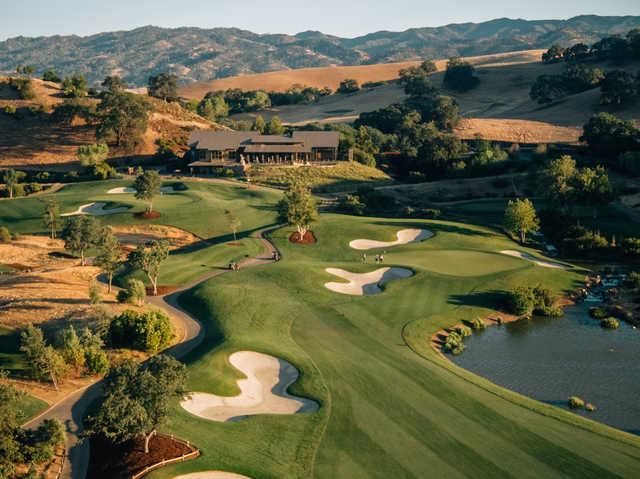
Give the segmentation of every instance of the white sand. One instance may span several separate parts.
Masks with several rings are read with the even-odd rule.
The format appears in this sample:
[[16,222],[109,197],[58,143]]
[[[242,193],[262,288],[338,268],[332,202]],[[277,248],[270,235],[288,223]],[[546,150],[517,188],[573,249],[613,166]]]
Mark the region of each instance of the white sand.
[[[119,188],[114,188],[107,191],[107,194],[133,194],[137,191],[133,188],[129,187],[117,187]],[[165,187],[161,187],[160,191],[162,192],[160,193],[172,193],[176,190],[171,186],[167,186]]]
[[201,472],[197,472],[178,476],[176,476],[172,479],[252,479],[247,476],[242,475],[234,473],[223,471],[205,471]]
[[411,243],[420,242],[430,238],[434,236],[434,233],[430,231],[421,229],[404,229],[397,232],[397,240],[392,242],[388,242],[365,239],[357,239],[350,242],[349,246],[354,249],[359,250],[367,250],[371,249],[389,247]]
[[334,268],[327,268],[325,271],[348,281],[348,283],[340,282],[329,282],[324,284],[325,288],[338,293],[358,296],[378,294],[382,292],[381,285],[393,280],[400,279],[405,279],[413,276],[413,272],[409,269],[393,267],[386,267],[367,273],[354,273],[340,269]]
[[506,255],[526,260],[534,263],[540,266],[548,268],[562,269],[566,270],[570,267],[561,263],[551,261],[547,261],[539,259],[529,254],[513,250],[504,250],[499,253]]
[[289,363],[281,359],[261,353],[246,351],[241,351],[232,354],[229,358],[230,363],[248,377],[236,381],[241,392],[238,396],[227,397],[206,393],[193,393],[190,399],[181,402],[181,406],[190,413],[203,418],[221,422],[240,419],[250,415],[267,414],[290,414],[306,412],[314,412],[318,410],[318,405],[315,401],[290,395],[287,391],[288,386],[297,380],[299,374],[297,369]]
[[94,202],[92,203],[86,204],[79,207],[76,211],[68,213],[62,214],[60,215],[63,217],[79,215],[90,215],[97,216],[110,215],[119,213],[124,212],[128,210],[128,208],[122,207],[105,210],[106,202]]

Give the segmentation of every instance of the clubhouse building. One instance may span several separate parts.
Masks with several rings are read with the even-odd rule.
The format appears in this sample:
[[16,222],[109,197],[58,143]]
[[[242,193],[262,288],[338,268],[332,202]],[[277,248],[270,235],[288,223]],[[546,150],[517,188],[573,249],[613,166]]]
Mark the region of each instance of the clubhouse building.
[[291,136],[277,135],[264,135],[254,131],[195,131],[191,133],[189,142],[190,152],[192,162],[188,166],[195,172],[208,174],[221,167],[248,166],[252,164],[307,164],[317,162],[333,162],[338,160],[339,133],[332,131],[295,131]]

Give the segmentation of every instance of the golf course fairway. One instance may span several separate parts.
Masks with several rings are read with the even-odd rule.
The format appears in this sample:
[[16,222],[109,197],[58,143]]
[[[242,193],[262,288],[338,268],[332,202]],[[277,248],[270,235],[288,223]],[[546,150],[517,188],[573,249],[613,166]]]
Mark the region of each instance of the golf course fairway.
[[[148,478],[170,478],[195,472],[227,471],[253,478],[567,478],[633,478],[640,474],[640,438],[500,388],[450,363],[430,347],[432,333],[466,319],[488,315],[501,303],[504,292],[516,286],[542,284],[562,294],[579,286],[584,272],[539,267],[527,260],[495,253],[517,247],[512,241],[491,229],[444,221],[396,220],[324,214],[312,227],[318,243],[298,246],[287,241],[292,228],[277,229],[270,238],[282,254],[282,261],[214,278],[181,295],[180,304],[202,322],[206,331],[202,344],[187,357],[190,390],[225,396],[239,395],[237,380],[244,376],[228,362],[234,351],[254,351],[277,357],[293,365],[301,375],[287,390],[291,395],[312,399],[321,406],[316,413],[283,415],[257,415],[235,422],[215,422],[193,416],[176,404],[166,431],[192,441],[203,453],[198,459],[154,471]],[[427,241],[395,246],[385,257],[385,266],[411,269],[416,274],[409,279],[389,282],[378,296],[338,295],[322,286],[333,278],[324,269],[337,268],[356,273],[370,272],[373,264],[362,264],[362,252],[347,246],[355,238],[392,243],[401,229],[424,229],[435,235]]]

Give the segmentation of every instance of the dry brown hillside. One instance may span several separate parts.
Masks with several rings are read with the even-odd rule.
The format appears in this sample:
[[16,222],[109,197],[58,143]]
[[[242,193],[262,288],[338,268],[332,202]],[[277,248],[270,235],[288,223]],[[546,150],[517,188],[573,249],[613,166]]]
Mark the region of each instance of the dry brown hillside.
[[[209,91],[225,90],[231,88],[238,88],[246,91],[260,89],[268,91],[285,91],[294,84],[300,84],[319,88],[328,87],[335,90],[341,81],[347,78],[356,79],[359,83],[385,81],[396,79],[400,70],[421,63],[416,61],[408,62],[353,66],[336,66],[298,69],[224,78],[205,82],[199,82],[183,87],[180,91],[181,96],[191,99],[200,99]],[[466,58],[470,62],[480,65],[507,64],[529,62],[539,59],[543,50],[522,51],[473,57]],[[446,65],[446,60],[437,60],[436,64],[439,70],[443,70]]]
[[[45,116],[29,114],[27,108],[38,108],[42,105],[45,111],[50,111],[55,105],[64,101],[58,84],[32,79],[36,97],[32,100],[20,100],[14,89],[7,84],[8,79],[0,77],[0,167],[16,166],[25,167],[33,167],[76,162],[75,153],[79,146],[95,142],[95,127],[82,121],[74,121],[71,125],[57,124],[50,121]],[[184,109],[176,104],[168,104],[162,101],[150,98],[153,108],[149,118],[149,126],[143,138],[143,142],[133,155],[143,156],[153,154],[156,149],[155,141],[159,138],[175,138],[187,135],[191,129],[201,129],[220,128],[220,126]],[[19,116],[4,113],[4,109],[8,104],[18,108]],[[112,148],[111,156],[117,157],[129,153]]]
[[[455,133],[462,138],[473,138],[480,135],[488,139],[522,143],[577,142],[585,122],[594,114],[601,111],[608,111],[626,119],[640,120],[640,102],[617,109],[605,108],[599,105],[599,90],[593,90],[570,96],[559,102],[546,106],[537,104],[529,99],[529,92],[532,84],[540,74],[559,74],[564,68],[563,64],[543,64],[540,60],[541,50],[535,50],[498,55],[470,58],[475,65],[481,81],[478,87],[466,93],[460,93],[444,90],[444,94],[454,96],[458,102],[464,118]],[[312,104],[276,107],[259,113],[267,118],[278,115],[286,124],[301,125],[311,122],[330,123],[354,121],[362,112],[374,110],[404,100],[404,93],[396,83],[373,88],[349,95],[332,95]],[[302,82],[303,74],[308,75],[308,69],[268,74],[283,81],[282,88],[293,78]],[[237,85],[255,86],[259,84],[254,76],[236,77]],[[385,65],[371,65],[363,68],[370,70],[369,80],[377,79],[376,69]],[[433,83],[441,86],[443,72],[433,75]],[[625,67],[631,72],[638,71],[640,65],[634,64]],[[256,114],[242,114],[236,118],[251,119]],[[445,62],[440,60],[437,64],[442,71]],[[330,72],[337,70],[331,68],[315,69]],[[604,64],[599,66],[605,69],[614,68]]]

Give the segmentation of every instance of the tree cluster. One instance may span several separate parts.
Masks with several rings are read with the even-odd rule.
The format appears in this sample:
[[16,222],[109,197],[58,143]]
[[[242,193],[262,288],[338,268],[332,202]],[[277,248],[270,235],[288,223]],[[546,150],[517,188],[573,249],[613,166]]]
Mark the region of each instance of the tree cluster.
[[140,312],[132,310],[126,310],[121,314],[112,319],[109,326],[109,340],[111,345],[118,348],[122,347],[155,353],[163,349],[169,345],[173,337],[173,331],[169,317],[163,312],[159,310]]
[[20,427],[20,422],[24,419],[21,408],[21,402],[24,395],[6,381],[6,376],[0,374],[0,478],[13,478],[16,471],[16,466],[20,464],[29,465],[32,471],[35,464],[40,464],[53,458],[55,447],[65,443],[65,432],[62,423],[54,419],[46,419],[35,429],[24,429]]
[[444,86],[450,89],[460,92],[468,91],[478,86],[480,79],[475,74],[475,68],[470,63],[465,61],[460,58],[455,57],[448,61],[443,81]]
[[187,371],[185,365],[167,355],[158,355],[141,364],[137,364],[132,360],[125,360],[109,372],[104,381],[104,393],[96,413],[88,418],[86,432],[87,436],[100,435],[115,443],[120,443],[142,436],[145,441],[145,453],[149,453],[149,441],[168,417],[172,405],[186,397],[187,393],[186,387]]
[[578,43],[566,48],[556,44],[549,48],[542,56],[542,61],[546,63],[551,63],[563,61],[571,62],[598,61],[612,61],[615,63],[623,63],[635,59],[640,59],[640,29],[633,29],[624,36],[612,36],[603,38],[597,42],[590,46],[583,43]]

